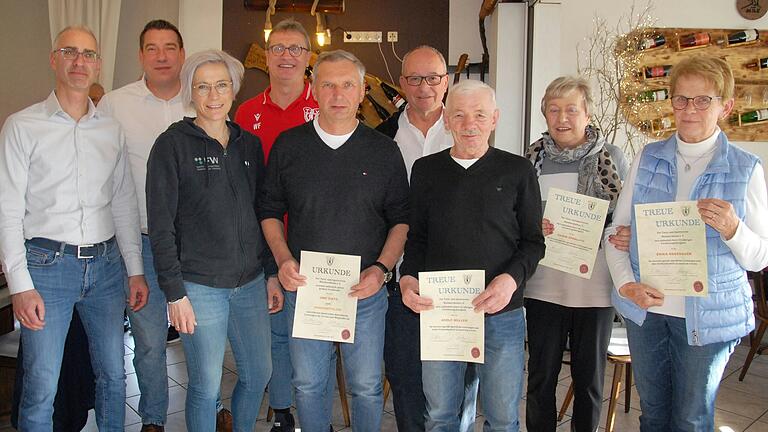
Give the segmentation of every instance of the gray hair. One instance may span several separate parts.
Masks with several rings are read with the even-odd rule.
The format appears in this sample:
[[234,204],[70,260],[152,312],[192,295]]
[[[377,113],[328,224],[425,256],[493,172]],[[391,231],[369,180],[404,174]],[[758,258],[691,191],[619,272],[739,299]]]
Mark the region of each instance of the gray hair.
[[436,55],[439,59],[442,65],[443,73],[447,73],[447,64],[445,59],[443,55],[440,51],[433,47],[428,45],[421,45],[414,48],[409,51],[403,56],[401,68],[401,75],[404,76],[405,72],[404,68],[409,56],[416,51],[423,50],[427,50],[431,52]]
[[187,58],[182,67],[180,75],[182,89],[181,94],[182,101],[185,106],[192,104],[192,89],[194,74],[199,67],[205,64],[222,64],[226,66],[231,80],[233,84],[233,94],[236,95],[239,91],[244,73],[244,67],[241,62],[225,52],[220,50],[206,50],[192,55]]
[[266,49],[269,49],[271,40],[273,34],[283,32],[295,32],[300,34],[304,37],[306,44],[306,48],[312,50],[311,39],[309,35],[303,25],[294,19],[295,18],[290,17],[281,21],[276,25],[272,29],[268,38],[267,42]]
[[486,92],[490,95],[494,108],[496,108],[496,98],[494,89],[482,81],[469,79],[471,80],[463,80],[453,86],[449,89],[446,101],[446,111],[451,111],[454,95],[459,93],[464,94],[482,91]]
[[331,62],[348,61],[354,64],[359,72],[361,83],[365,83],[365,67],[359,59],[350,52],[343,50],[336,50],[332,51],[326,51],[319,54],[313,66],[312,79],[314,84],[316,76],[316,72],[321,64],[325,62]]
[[70,31],[79,31],[85,33],[89,35],[93,38],[96,43],[97,47],[97,52],[99,48],[98,40],[92,30],[86,26],[82,25],[71,25],[65,27],[58,33],[54,39],[53,43],[53,47],[55,50],[58,45],[63,34]]
[[579,91],[582,95],[587,115],[591,115],[593,108],[593,101],[591,93],[591,86],[585,78],[573,76],[561,76],[552,81],[547,87],[541,102],[541,113],[546,116],[546,104],[549,100],[564,97],[574,91]]

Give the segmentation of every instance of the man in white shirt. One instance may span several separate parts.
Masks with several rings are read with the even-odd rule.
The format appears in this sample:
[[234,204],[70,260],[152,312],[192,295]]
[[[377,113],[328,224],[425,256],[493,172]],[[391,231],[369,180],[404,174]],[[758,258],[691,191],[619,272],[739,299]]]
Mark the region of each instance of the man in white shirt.
[[[145,185],[147,159],[157,137],[173,123],[187,116],[195,116],[194,110],[182,103],[180,73],[185,57],[183,39],[176,26],[165,20],[158,19],[148,22],[140,34],[139,59],[144,74],[141,79],[106,94],[98,105],[99,110],[115,118],[121,125],[125,134],[129,161],[137,194],[141,220],[142,240],[142,254],[150,296],[147,306],[138,313],[128,312],[135,344],[133,361],[141,394],[138,412],[142,419],[142,432],[163,431],[167,419],[168,397],[166,358],[166,341],[178,341],[178,332],[168,326],[166,298],[158,284],[148,234]],[[231,418],[228,410],[220,410],[219,424]]]
[[[68,27],[57,35],[49,62],[56,75],[56,87],[47,99],[10,116],[0,132],[0,236],[0,256],[12,296],[14,314],[22,325],[25,376],[19,416],[19,429],[27,431],[52,430],[53,407],[65,340],[73,309],[77,307],[88,336],[96,380],[96,422],[100,431],[122,431],[125,411],[125,385],[122,317],[126,304],[134,311],[141,309],[147,301],[148,291],[143,275],[140,248],[139,215],[123,137],[117,122],[97,112],[88,98],[88,91],[101,69],[96,40],[91,31],[83,27]],[[121,255],[128,275],[128,296],[124,291],[124,273]]]
[[[444,57],[437,49],[425,45],[413,49],[404,55],[399,83],[408,103],[403,110],[395,113],[376,129],[395,140],[403,156],[409,178],[412,166],[416,159],[453,147],[453,138],[445,128],[443,118],[443,99],[448,88],[447,66]],[[426,403],[422,387],[421,373],[419,316],[403,304],[399,284],[399,271],[387,284],[389,294],[386,321],[384,355],[386,376],[391,386],[393,397],[393,403],[398,429],[402,432],[420,432],[425,430]],[[466,384],[461,424],[461,431],[473,430],[475,421],[475,405],[478,382],[476,368],[469,364],[465,378]]]

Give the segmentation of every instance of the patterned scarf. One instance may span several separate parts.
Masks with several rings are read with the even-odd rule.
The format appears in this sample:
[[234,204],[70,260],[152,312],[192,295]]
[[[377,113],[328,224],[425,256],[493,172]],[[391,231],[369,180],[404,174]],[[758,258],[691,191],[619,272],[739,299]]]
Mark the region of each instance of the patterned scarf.
[[613,211],[621,189],[621,183],[617,169],[608,150],[604,148],[606,142],[602,139],[599,129],[588,125],[585,130],[586,142],[578,147],[569,149],[562,149],[557,146],[548,132],[544,132],[541,138],[529,146],[526,150],[525,155],[534,165],[537,176],[541,176],[541,168],[544,158],[557,163],[571,163],[575,161],[580,161],[578,177],[577,193],[610,201],[609,213]]

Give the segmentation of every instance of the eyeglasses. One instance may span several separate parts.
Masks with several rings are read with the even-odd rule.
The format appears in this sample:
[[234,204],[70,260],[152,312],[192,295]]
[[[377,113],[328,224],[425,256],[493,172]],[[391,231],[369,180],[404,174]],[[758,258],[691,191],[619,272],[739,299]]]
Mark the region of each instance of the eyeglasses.
[[204,97],[209,95],[213,87],[219,95],[225,95],[232,89],[233,85],[232,81],[220,81],[212,85],[207,83],[201,83],[193,85],[192,87],[199,96]]
[[298,57],[305,51],[309,51],[309,49],[296,45],[292,45],[288,47],[281,44],[273,45],[268,48],[271,53],[276,56],[280,56],[287,50],[292,57]]
[[710,106],[713,99],[723,99],[719,96],[708,96],[704,95],[698,96],[691,98],[684,96],[678,95],[671,98],[672,107],[676,110],[684,110],[688,105],[689,101],[692,101],[695,109],[700,110],[706,110]]
[[65,48],[60,48],[53,51],[55,53],[60,53],[64,59],[68,60],[72,60],[76,59],[80,55],[82,55],[85,62],[93,63],[99,60],[100,56],[96,51],[85,49],[87,50],[79,51],[75,48],[71,47],[63,47]]
[[443,74],[439,75],[417,76],[418,75],[408,76],[404,77],[408,85],[413,86],[420,86],[423,81],[426,81],[429,86],[436,86],[440,84],[443,78],[447,76],[447,74]]

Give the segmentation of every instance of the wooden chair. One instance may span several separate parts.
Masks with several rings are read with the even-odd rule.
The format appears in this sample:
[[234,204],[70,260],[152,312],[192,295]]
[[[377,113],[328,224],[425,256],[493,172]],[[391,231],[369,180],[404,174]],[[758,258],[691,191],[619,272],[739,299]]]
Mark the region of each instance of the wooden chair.
[[[343,367],[343,362],[339,343],[335,343],[336,353],[337,357],[336,362],[336,376],[343,418],[344,418],[345,426],[349,427],[351,425],[351,421],[347,396]],[[268,410],[267,417],[268,422],[272,420],[273,412],[271,406]]]
[[746,358],[739,377],[739,381],[742,381],[747,373],[755,354],[760,350],[761,343],[768,327],[768,307],[767,292],[768,288],[765,283],[766,271],[765,269],[759,272],[750,272],[749,277],[753,280],[753,284],[755,293],[753,297],[755,301],[755,315],[757,326],[756,330],[750,333],[750,350]]
[[[605,428],[607,432],[613,432],[616,410],[616,406],[621,388],[622,376],[625,376],[625,413],[628,413],[630,409],[632,378],[631,361],[626,333],[626,328],[617,327],[613,329],[609,345],[607,358],[608,362],[614,365],[614,371],[610,397],[608,413]],[[562,421],[574,395],[574,385],[572,381],[558,415],[558,421]]]

